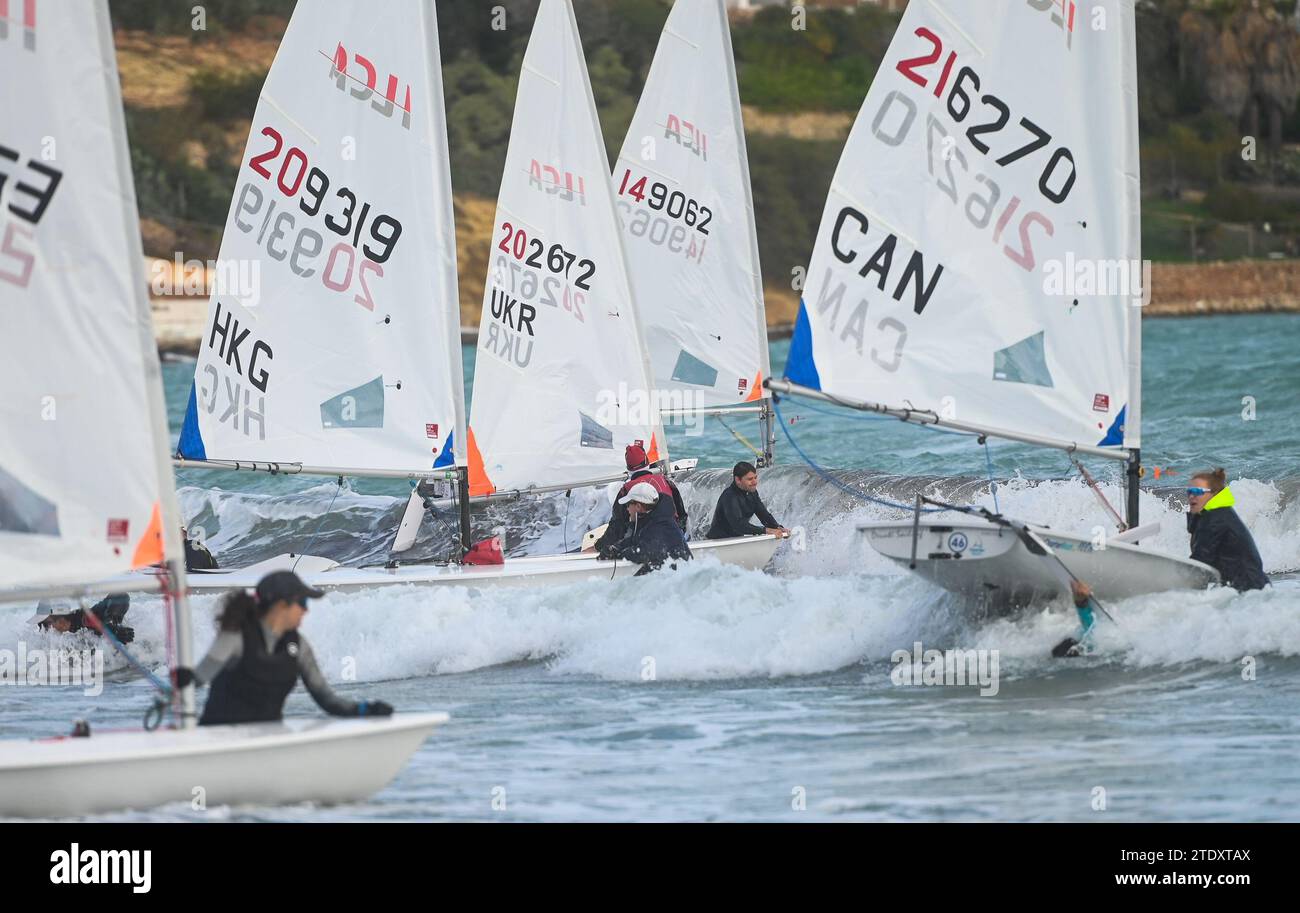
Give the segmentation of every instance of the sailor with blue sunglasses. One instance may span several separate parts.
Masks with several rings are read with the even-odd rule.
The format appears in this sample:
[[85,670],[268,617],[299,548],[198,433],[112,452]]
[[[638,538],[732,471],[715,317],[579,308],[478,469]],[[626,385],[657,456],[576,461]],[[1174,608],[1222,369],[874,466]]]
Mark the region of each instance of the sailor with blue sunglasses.
[[1187,491],[1189,506],[1187,524],[1191,539],[1191,558],[1211,566],[1218,570],[1224,583],[1241,591],[1262,588],[1269,583],[1256,545],[1248,529],[1234,509],[1235,499],[1226,484],[1226,470],[1219,468],[1195,474]]

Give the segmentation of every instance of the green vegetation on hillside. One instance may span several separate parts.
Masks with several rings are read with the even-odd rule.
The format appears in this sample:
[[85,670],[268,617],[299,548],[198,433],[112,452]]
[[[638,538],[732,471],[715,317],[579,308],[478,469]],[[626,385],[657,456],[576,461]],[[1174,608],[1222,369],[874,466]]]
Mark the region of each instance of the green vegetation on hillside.
[[[1293,24],[1294,0],[1137,0],[1145,249],[1152,258],[1173,259],[1293,252],[1292,236],[1300,236],[1300,158],[1291,144],[1300,142],[1300,38]],[[233,61],[229,66],[197,65],[188,77],[188,94],[169,109],[130,110],[128,120],[142,214],[173,226],[193,245],[216,244],[229,204],[237,162],[264,72]],[[742,102],[765,113],[784,116],[857,111],[893,35],[899,17],[867,4],[854,10],[809,8],[806,31],[794,30],[789,9],[771,7],[732,23]],[[438,0],[454,184],[457,191],[495,199],[512,119],[516,80],[538,0]],[[796,139],[766,128],[748,137],[763,264],[769,281],[788,285],[791,268],[806,262],[843,139]],[[670,6],[667,0],[576,0],[577,14],[611,160],[622,143]],[[207,32],[191,29],[191,4],[160,0],[110,0],[116,26],[215,46],[245,36],[274,42],[293,8],[293,0],[207,0]],[[493,29],[495,6],[505,8],[506,29]],[[1253,137],[1253,160],[1246,153],[1246,136]]]

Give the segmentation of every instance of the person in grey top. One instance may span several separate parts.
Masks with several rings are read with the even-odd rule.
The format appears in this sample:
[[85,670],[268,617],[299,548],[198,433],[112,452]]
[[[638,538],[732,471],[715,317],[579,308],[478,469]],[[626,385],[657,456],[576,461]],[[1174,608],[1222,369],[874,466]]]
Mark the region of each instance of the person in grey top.
[[241,590],[232,594],[223,602],[219,636],[195,670],[180,668],[173,674],[176,686],[211,683],[211,689],[199,725],[206,725],[280,721],[285,700],[300,678],[317,704],[332,716],[390,716],[394,708],[382,701],[352,701],[335,694],[323,677],[308,641],[297,631],[307,610],[307,599],[324,597],[323,591],[309,587],[292,571],[275,571],[258,583],[255,596]]

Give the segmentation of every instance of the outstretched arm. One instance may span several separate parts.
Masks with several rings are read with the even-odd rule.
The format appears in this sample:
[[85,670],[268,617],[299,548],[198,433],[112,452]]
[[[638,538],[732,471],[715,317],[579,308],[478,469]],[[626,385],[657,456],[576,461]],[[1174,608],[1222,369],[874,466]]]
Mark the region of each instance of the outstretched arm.
[[782,528],[780,523],[771,515],[759,496],[755,493],[756,514],[764,525],[766,529],[778,529]]
[[749,523],[742,510],[742,499],[738,497],[727,497],[726,496],[722,506],[723,512],[729,532],[733,535],[761,535],[765,533],[765,528]]
[[302,681],[314,700],[324,710],[331,715],[350,717],[360,715],[360,703],[340,697],[334,692],[322,674],[316,661],[312,650],[305,638],[300,637],[298,660]]
[[684,499],[677,485],[669,479],[669,486],[672,493],[678,524],[684,534],[689,532],[689,526],[687,510],[685,504]]

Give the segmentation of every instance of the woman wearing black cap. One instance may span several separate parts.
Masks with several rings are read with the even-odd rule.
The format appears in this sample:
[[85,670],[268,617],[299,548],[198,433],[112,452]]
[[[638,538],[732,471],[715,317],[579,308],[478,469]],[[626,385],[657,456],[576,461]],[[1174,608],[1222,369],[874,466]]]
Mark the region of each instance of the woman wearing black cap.
[[309,587],[292,571],[280,571],[269,574],[258,583],[255,597],[241,590],[226,597],[219,622],[220,634],[196,670],[177,669],[175,677],[178,686],[211,683],[211,690],[199,725],[229,724],[280,721],[285,701],[300,677],[319,707],[334,716],[391,716],[393,707],[381,701],[352,701],[336,696],[321,673],[308,642],[297,630],[307,610],[306,599],[323,597],[323,591]]

